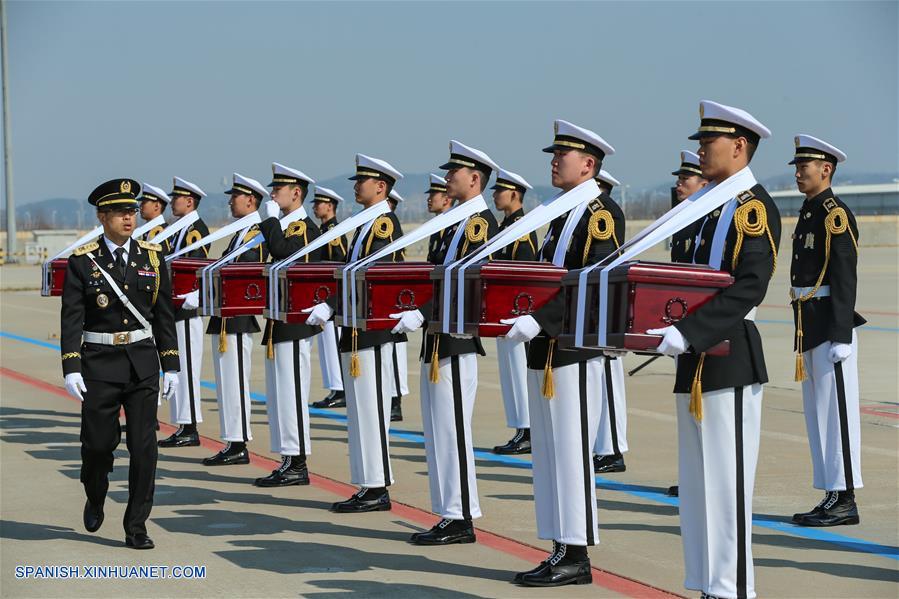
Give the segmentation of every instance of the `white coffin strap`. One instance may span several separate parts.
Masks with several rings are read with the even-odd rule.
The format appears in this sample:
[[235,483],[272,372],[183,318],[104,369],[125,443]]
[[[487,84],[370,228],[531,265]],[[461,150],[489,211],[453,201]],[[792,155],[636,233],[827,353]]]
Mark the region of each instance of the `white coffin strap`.
[[368,222],[373,222],[376,217],[391,210],[390,205],[384,200],[360,212],[330,229],[302,248],[287,258],[272,264],[269,270],[269,286],[270,299],[268,304],[271,318],[280,319],[280,297],[278,293],[278,280],[279,272],[287,268],[298,260],[358,227]]
[[[451,269],[458,268],[457,304],[457,333],[462,333],[464,329],[464,271],[471,265],[511,244],[516,240],[535,231],[545,224],[573,209],[594,199],[600,195],[598,186],[593,178],[566,192],[562,192],[546,200],[510,226],[476,252],[447,266],[445,273],[444,288],[451,284]],[[444,333],[450,333],[449,326],[449,294],[445,292],[442,317]]]
[[146,319],[133,305],[128,297],[122,291],[111,275],[98,264],[92,252],[88,252],[87,255],[95,266],[102,274],[111,288],[118,298],[132,314],[145,330],[153,330],[150,324]]
[[[608,276],[611,269],[626,261],[630,260],[695,221],[725,204],[740,192],[749,189],[757,183],[748,166],[719,184],[707,186],[671,210],[624,245],[618,255],[587,268],[582,271],[579,278],[579,285],[585,292],[587,276],[596,268],[601,268],[599,286],[598,327],[599,347],[606,347],[608,288]],[[575,345],[583,346],[584,325],[585,293],[579,290],[575,334]]]
[[[481,194],[444,213],[437,215],[415,229],[405,234],[369,256],[354,262],[344,270],[343,277],[344,301],[344,318],[346,323],[347,312],[346,291],[349,283],[351,305],[350,318],[353,328],[356,328],[357,315],[356,310],[356,294],[355,279],[357,271],[363,267],[395,252],[401,250],[418,241],[429,237],[431,234],[466,220],[471,216],[487,209],[486,202]],[[460,225],[454,238],[458,245],[458,232],[465,227]],[[349,281],[347,274],[349,270]]]
[[172,237],[176,234],[187,228],[199,219],[199,213],[195,210],[178,219],[154,237],[148,241],[151,243],[160,243]]
[[208,245],[233,233],[242,229],[253,225],[259,223],[261,219],[258,212],[255,211],[225,226],[195,242],[165,257],[165,260],[169,262],[175,258],[203,246]]
[[735,198],[725,203],[721,210],[713,236],[708,265],[718,270],[721,269],[724,250],[727,234],[735,212],[738,203]]

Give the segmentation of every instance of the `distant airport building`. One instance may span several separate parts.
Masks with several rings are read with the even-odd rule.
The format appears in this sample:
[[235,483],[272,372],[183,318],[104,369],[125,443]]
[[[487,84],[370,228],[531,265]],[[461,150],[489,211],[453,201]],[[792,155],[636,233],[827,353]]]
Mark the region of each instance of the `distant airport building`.
[[[845,202],[855,215],[892,215],[899,214],[899,180],[888,183],[856,185],[838,185],[833,188],[835,195]],[[796,189],[775,191],[770,193],[783,216],[794,216],[798,214],[805,196]]]

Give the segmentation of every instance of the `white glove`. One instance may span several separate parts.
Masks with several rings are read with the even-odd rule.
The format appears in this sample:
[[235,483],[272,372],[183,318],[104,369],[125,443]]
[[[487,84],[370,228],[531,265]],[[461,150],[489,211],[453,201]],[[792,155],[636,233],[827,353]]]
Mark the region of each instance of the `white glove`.
[[629,352],[625,351],[613,350],[609,349],[605,349],[601,351],[606,357],[613,358],[620,358],[625,356]]
[[419,329],[423,325],[425,318],[419,310],[415,309],[389,314],[390,318],[398,320],[397,325],[390,331],[394,334],[408,333]]
[[521,317],[499,320],[503,324],[512,325],[512,327],[505,337],[512,342],[526,342],[531,340],[540,333],[541,327],[531,315],[526,315]]
[[179,299],[183,299],[184,301],[182,308],[185,310],[191,310],[195,309],[199,307],[199,290],[194,290],[194,291],[184,294],[176,296]]
[[277,203],[273,200],[269,200],[262,203],[258,210],[261,220],[265,220],[268,218],[277,218],[280,214],[281,210]]
[[646,333],[650,335],[662,335],[663,338],[657,349],[661,353],[673,357],[685,353],[687,349],[688,345],[687,341],[676,327],[672,326],[662,328],[646,330]]
[[162,395],[163,399],[167,401],[170,400],[175,393],[179,382],[179,373],[175,372],[165,372],[163,378],[163,382]]
[[302,310],[302,313],[308,314],[306,324],[313,326],[326,324],[334,313],[331,307],[323,302],[309,308]]
[[71,373],[65,376],[65,385],[68,393],[73,397],[83,402],[84,400],[82,393],[86,392],[86,387],[81,373]]
[[829,359],[834,363],[845,361],[852,353],[852,349],[851,345],[842,343],[832,343],[829,353]]

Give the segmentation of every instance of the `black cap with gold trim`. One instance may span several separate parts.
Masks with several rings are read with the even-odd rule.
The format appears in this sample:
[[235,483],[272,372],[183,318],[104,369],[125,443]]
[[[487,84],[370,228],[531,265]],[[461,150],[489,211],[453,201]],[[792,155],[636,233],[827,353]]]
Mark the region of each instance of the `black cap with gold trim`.
[[677,176],[683,175],[690,176],[702,176],[699,157],[696,153],[689,151],[680,151],[681,160],[681,164],[678,170],[672,172],[671,174]]
[[834,146],[818,138],[804,134],[798,134],[794,139],[796,150],[793,158],[788,164],[794,165],[799,162],[814,160],[823,160],[831,163],[835,165],[846,160],[846,154]]
[[352,180],[356,180],[368,178],[380,179],[392,186],[404,176],[391,165],[385,161],[362,154],[356,154],[356,173],[347,179]]
[[133,179],[121,178],[105,182],[94,189],[88,197],[88,202],[100,211],[123,210],[131,210],[139,208],[137,198],[141,190],[141,186],[139,182]]
[[554,121],[554,137],[553,144],[543,149],[544,152],[552,153],[558,150],[577,150],[591,154],[598,158],[600,162],[607,156],[614,154],[614,148],[595,132],[585,129],[564,120],[558,119]]

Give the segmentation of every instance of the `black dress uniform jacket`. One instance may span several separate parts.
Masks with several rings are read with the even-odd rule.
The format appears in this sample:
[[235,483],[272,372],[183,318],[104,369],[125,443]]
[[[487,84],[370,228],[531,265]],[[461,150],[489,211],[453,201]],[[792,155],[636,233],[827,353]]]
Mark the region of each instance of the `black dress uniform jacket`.
[[[171,239],[171,254],[196,242],[210,234],[208,228],[202,218],[199,218],[187,228],[182,238],[180,233]],[[209,245],[205,245],[180,256],[186,258],[198,258],[203,259],[208,258]],[[175,311],[175,322],[189,319],[198,316],[198,309],[193,309],[187,310],[182,308]],[[178,244],[178,238],[183,239],[182,243]]]
[[[129,241],[127,264],[124,275],[114,266],[115,258],[109,251],[104,239],[100,237],[97,241],[81,246],[69,258],[62,298],[61,319],[61,346],[63,374],[80,372],[84,379],[127,384],[132,378],[132,371],[141,380],[155,375],[160,371],[179,371],[179,362],[171,296],[171,285],[166,265],[158,246],[133,239]],[[142,326],[127,307],[122,303],[105,278],[88,256],[89,251],[94,257],[98,266],[110,274],[129,301],[152,326],[153,337],[126,345],[105,345],[81,342],[83,331],[110,333],[141,330]]]
[[[851,343],[853,329],[867,321],[855,311],[857,284],[857,267],[859,230],[854,216],[850,209],[829,189],[803,203],[792,239],[791,287],[815,287],[825,267],[829,214],[833,223],[831,227],[829,257],[820,285],[830,285],[830,297],[815,297],[802,303],[803,351],[807,351],[827,341],[847,344]],[[798,301],[793,301],[794,321],[797,314]]]
[[[345,235],[341,236],[332,240],[325,246],[320,249],[320,261],[326,261],[345,262],[347,254],[346,240]],[[339,222],[336,217],[322,223],[320,229],[322,235],[339,224]]]
[[[320,234],[317,225],[308,217],[290,224],[283,232],[278,218],[272,217],[261,222],[259,227],[265,238],[265,243],[272,261],[284,259],[306,246]],[[262,341],[262,345],[267,345],[271,336],[273,343],[304,339],[315,335],[321,332],[321,327],[302,324],[296,324],[268,319]],[[303,257],[304,262],[317,261],[318,252],[314,252]]]
[[[141,236],[141,240],[148,242],[155,237],[165,229],[166,225],[157,225],[146,232]],[[164,239],[160,245],[160,251],[161,255],[165,255],[171,252],[171,239]]]
[[[537,248],[538,241],[536,232],[531,232],[507,246],[494,255],[494,259],[501,260],[535,261],[537,259],[538,247]],[[521,219],[525,214],[524,208],[521,208],[505,217],[499,227],[497,233],[500,233],[517,221]]]
[[[425,363],[431,363],[435,339],[439,337],[438,352],[438,359],[471,353],[486,355],[479,337],[470,337],[460,338],[442,333],[434,334],[426,333],[423,351],[423,358]],[[487,228],[487,235],[480,239],[468,237],[468,231],[462,234],[456,249],[456,255],[451,261],[456,261],[476,252],[480,248],[491,240],[498,233],[498,226],[495,216],[488,208],[468,218],[466,228],[477,219],[482,219]],[[460,222],[443,230],[440,247],[434,254],[436,265],[443,264],[455,233]],[[430,317],[434,309],[433,299],[419,309],[426,319]]]
[[[220,334],[222,329],[222,321],[224,320],[226,334],[249,333],[259,332],[260,328],[254,316],[247,315],[223,318],[216,316],[210,316],[206,330],[206,334]],[[243,253],[235,259],[235,262],[265,262],[267,255],[266,243],[263,243]],[[223,257],[257,235],[261,234],[259,225],[253,225],[247,232],[243,238],[240,237],[241,232],[237,232],[230,240],[227,248],[222,255]]]
[[[385,214],[378,216],[372,226],[361,240],[361,247],[357,259],[361,259],[374,253],[403,235],[401,224],[393,212],[389,211]],[[357,350],[365,349],[393,342],[406,340],[405,335],[394,335],[389,329],[380,331],[357,331]],[[349,352],[353,351],[352,342],[352,327],[341,327],[343,329],[339,343],[340,352]],[[345,262],[348,263],[363,227],[361,226],[356,229],[351,242],[347,248]],[[403,262],[402,252],[396,252],[379,260],[386,262]],[[337,299],[334,295],[325,300],[331,308],[335,310]]]
[[696,236],[702,223],[702,218],[684,228],[672,235],[670,252],[671,262],[678,263],[692,263],[693,256],[695,248],[694,245]]
[[[701,353],[724,340],[730,340],[730,352],[728,356],[706,356],[701,375],[703,392],[767,382],[767,375],[760,335],[754,322],[743,318],[764,300],[776,263],[776,249],[780,243],[781,223],[778,209],[764,188],[758,184],[738,195],[738,205],[726,237],[721,268],[734,276],[734,283],[721,291],[711,300],[674,325],[684,336],[694,352],[678,356],[675,393],[689,393]],[[695,256],[695,264],[708,264],[715,229],[722,210],[718,209],[705,218],[701,226],[700,241]],[[740,234],[738,224],[741,211],[747,211],[749,223],[757,230]]]
[[[603,193],[589,203],[571,236],[565,255],[563,266],[569,270],[579,269],[598,262],[618,249],[625,236],[625,216],[619,205],[607,194]],[[532,314],[542,329],[541,333],[530,342],[528,354],[528,369],[543,369],[546,364],[550,340],[561,335],[564,310],[563,294],[559,292],[546,304]],[[602,351],[579,349],[562,349],[556,346],[552,355],[552,367],[562,367],[602,356]],[[538,260],[551,262],[568,216],[567,212],[552,221],[538,256]],[[613,226],[608,226],[610,220]]]

